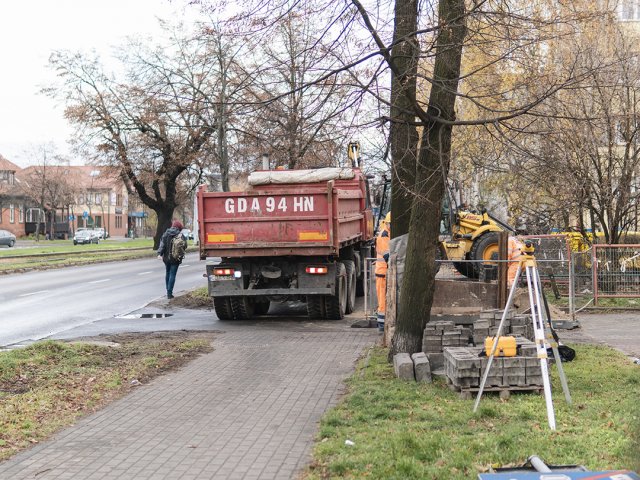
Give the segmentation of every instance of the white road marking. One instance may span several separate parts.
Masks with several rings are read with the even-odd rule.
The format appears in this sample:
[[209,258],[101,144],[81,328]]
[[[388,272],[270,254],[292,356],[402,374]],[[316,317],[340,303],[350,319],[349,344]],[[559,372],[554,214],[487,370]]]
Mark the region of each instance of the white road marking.
[[139,275],[145,275],[153,273],[152,271],[145,271],[147,272],[141,272],[137,274]]
[[101,283],[108,282],[111,280],[109,279],[104,279],[100,280],[90,282],[87,283],[91,284],[96,284]]
[[41,291],[33,292],[19,295],[19,297],[23,297],[35,295],[42,293],[46,293],[50,291],[48,290],[43,290]]

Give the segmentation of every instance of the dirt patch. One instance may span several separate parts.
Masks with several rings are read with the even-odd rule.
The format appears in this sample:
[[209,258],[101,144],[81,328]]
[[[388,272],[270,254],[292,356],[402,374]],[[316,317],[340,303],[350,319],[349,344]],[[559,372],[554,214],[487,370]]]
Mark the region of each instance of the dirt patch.
[[199,295],[194,295],[191,293],[187,293],[183,295],[177,296],[169,301],[169,305],[176,307],[189,309],[204,310],[212,309],[213,303],[210,297],[206,297]]
[[68,342],[56,341],[38,342],[25,348],[3,352],[3,368],[0,372],[0,461],[43,440],[58,430],[76,421],[81,416],[95,411],[161,375],[181,367],[198,356],[213,350],[212,342],[217,332],[207,331],[167,331],[163,332],[110,334],[76,339]]

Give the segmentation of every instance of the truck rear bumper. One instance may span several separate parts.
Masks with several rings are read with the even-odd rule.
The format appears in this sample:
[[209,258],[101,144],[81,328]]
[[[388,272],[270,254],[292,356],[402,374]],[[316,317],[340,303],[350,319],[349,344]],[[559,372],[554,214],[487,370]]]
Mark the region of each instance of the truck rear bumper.
[[[285,260],[280,261],[269,259],[265,262],[252,262],[248,261],[238,262],[222,262],[216,265],[207,265],[208,289],[209,295],[213,297],[248,297],[281,296],[335,295],[335,287],[336,263],[323,261],[319,259],[307,259],[307,261],[295,262]],[[326,267],[324,274],[307,273],[306,269],[310,264],[316,267]],[[215,275],[216,270],[224,270],[224,275]]]
[[274,289],[244,289],[240,290],[218,289],[210,289],[210,296],[239,297],[244,297],[282,295],[330,295],[334,293],[332,288],[318,288]]

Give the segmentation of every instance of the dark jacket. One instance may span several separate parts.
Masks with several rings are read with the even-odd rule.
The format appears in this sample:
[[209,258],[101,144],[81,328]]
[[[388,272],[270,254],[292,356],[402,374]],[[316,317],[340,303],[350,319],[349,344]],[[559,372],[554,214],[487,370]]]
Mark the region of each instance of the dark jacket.
[[160,256],[162,256],[163,262],[173,264],[180,264],[181,260],[177,262],[170,259],[170,248],[172,239],[178,235],[181,234],[181,230],[175,227],[169,227],[164,233],[161,238],[160,244],[157,253]]

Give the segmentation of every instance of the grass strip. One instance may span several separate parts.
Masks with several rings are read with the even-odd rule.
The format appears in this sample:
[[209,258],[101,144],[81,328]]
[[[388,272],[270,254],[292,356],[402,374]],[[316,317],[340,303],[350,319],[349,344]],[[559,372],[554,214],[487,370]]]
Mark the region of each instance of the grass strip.
[[[178,332],[160,332],[151,334],[126,334],[101,337],[102,343],[43,341],[24,348],[0,352],[0,460],[4,460],[17,452],[43,440],[61,428],[70,425],[79,417],[95,410],[127,393],[132,388],[164,372],[178,367],[198,355],[211,350],[212,333]],[[110,344],[102,344],[106,341],[117,342]]]
[[387,360],[387,351],[378,347],[371,351],[348,382],[348,392],[341,403],[324,416],[314,452],[314,462],[304,475],[305,480],[330,478],[415,479],[472,479],[494,467],[522,465],[530,455],[537,455],[550,464],[581,464],[593,470],[626,468],[640,472],[640,368],[623,355],[607,347],[576,345],[577,359],[564,365],[573,399],[573,407],[565,402],[556,369],[552,367],[553,398],[558,431],[553,432],[548,429],[544,396],[517,392],[504,402],[494,393],[484,394],[478,413],[473,413],[473,400],[463,400],[440,378],[430,385],[397,380]]

